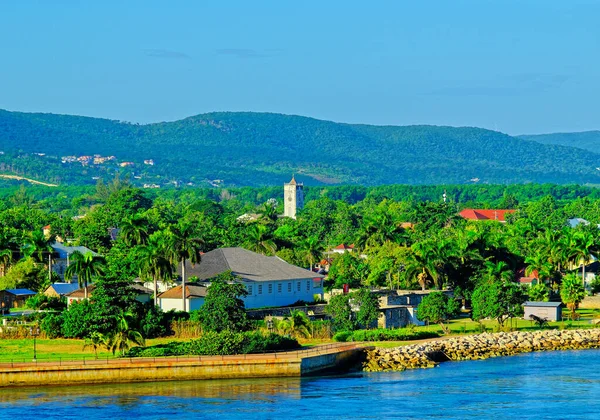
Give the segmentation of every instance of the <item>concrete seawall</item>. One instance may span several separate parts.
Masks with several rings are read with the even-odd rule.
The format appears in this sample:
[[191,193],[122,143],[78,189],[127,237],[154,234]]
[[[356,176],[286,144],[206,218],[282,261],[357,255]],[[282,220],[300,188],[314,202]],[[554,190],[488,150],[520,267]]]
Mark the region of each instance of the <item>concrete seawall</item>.
[[307,350],[291,352],[250,355],[148,358],[116,359],[80,362],[6,363],[0,364],[0,387],[108,383],[116,383],[179,380],[281,377],[294,377],[307,375],[333,369],[343,369],[360,358],[364,353],[362,345],[350,345],[328,346]]

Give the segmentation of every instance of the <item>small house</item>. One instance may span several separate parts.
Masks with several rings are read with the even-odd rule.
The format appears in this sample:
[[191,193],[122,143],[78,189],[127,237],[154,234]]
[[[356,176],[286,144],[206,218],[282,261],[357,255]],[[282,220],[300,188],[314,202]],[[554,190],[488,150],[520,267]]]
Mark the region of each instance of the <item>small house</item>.
[[[183,310],[183,305],[182,286],[180,285],[172,288],[158,295],[159,306],[164,311],[174,310],[181,311]],[[197,285],[189,284],[185,286],[186,298],[186,307],[187,311],[197,310],[203,305],[207,292],[207,287],[203,285]]]
[[524,312],[524,319],[530,320],[532,315],[550,321],[557,321],[562,319],[562,311],[561,302],[542,302],[528,301],[523,304]]
[[37,293],[28,289],[6,289],[0,291],[0,308],[5,309],[24,307],[25,303],[28,298],[36,295]]
[[54,283],[49,286],[43,293],[45,295],[49,297],[60,297],[65,296],[70,293],[78,289],[79,287],[77,283]]
[[[130,285],[131,288],[136,291],[136,300],[142,303],[150,302],[153,295],[153,291],[139,284],[135,283]],[[67,299],[67,306],[69,306],[73,303],[76,303],[85,299],[85,288],[79,288],[65,295]],[[88,285],[88,299],[92,297],[96,286],[93,284]]]

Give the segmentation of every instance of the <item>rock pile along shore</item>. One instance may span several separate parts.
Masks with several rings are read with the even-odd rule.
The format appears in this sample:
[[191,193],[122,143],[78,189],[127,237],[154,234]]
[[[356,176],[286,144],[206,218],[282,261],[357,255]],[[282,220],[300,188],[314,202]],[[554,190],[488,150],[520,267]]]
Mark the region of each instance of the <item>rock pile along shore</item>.
[[486,359],[492,357],[505,356],[534,351],[587,349],[594,348],[600,348],[600,329],[582,329],[578,330],[545,330],[526,332],[488,333],[450,338],[449,339],[387,349],[380,349],[368,350],[363,370],[372,372],[383,371],[399,371],[410,369],[435,367],[438,363],[444,361],[475,360]]

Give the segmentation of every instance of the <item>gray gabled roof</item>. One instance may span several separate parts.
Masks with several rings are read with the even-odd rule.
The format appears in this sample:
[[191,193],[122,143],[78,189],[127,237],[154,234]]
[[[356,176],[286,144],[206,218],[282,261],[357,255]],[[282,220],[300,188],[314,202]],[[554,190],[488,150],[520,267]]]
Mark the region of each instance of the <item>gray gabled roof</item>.
[[526,301],[523,306],[527,306],[546,307],[557,307],[561,305],[561,302],[544,302],[530,301]]
[[72,254],[76,251],[78,251],[83,254],[90,253],[95,256],[98,254],[86,247],[82,246],[65,246],[63,243],[56,242],[51,245],[55,252],[59,254],[60,258],[66,258]]
[[288,263],[276,256],[265,256],[239,247],[237,248],[219,248],[202,255],[201,262],[193,266],[188,262],[186,262],[186,274],[187,278],[194,276],[201,280],[206,280],[224,272],[230,270],[236,275],[248,281],[268,281],[285,280],[323,278],[324,276],[296,266]]

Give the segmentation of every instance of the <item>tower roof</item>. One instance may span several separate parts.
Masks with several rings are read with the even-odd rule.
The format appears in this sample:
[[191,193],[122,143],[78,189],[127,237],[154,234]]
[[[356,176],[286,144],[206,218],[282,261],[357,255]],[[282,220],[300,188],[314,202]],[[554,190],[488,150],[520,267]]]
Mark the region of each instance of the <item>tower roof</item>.
[[288,183],[291,185],[296,185],[297,183],[295,179],[295,173],[292,177],[291,181]]

